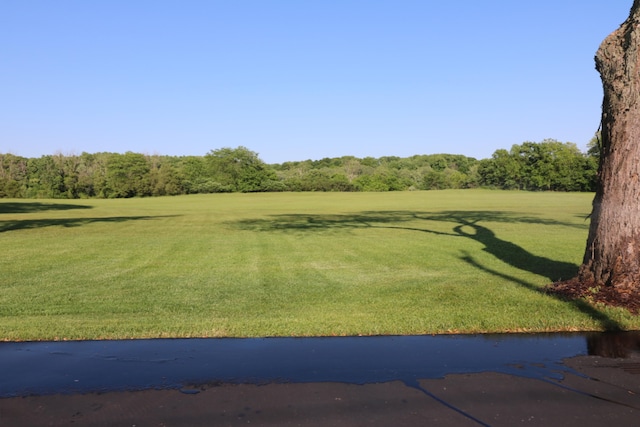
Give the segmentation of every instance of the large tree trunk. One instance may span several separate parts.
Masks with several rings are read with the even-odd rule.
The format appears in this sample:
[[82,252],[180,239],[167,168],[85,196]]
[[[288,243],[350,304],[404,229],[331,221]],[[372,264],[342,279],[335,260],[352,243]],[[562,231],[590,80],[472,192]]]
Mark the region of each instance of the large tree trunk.
[[640,292],[640,57],[640,0],[634,0],[629,17],[619,28],[605,39],[596,53],[596,68],[600,74],[603,86],[604,96],[602,108],[601,151],[598,181],[591,217],[591,223],[583,263],[578,272],[577,281],[592,294],[602,293],[602,301],[611,300],[637,309]]

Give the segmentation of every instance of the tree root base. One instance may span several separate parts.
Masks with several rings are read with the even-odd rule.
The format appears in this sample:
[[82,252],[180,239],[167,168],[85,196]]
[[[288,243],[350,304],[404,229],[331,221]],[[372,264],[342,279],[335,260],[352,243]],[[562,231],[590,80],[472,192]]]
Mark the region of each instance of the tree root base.
[[545,287],[545,293],[557,296],[563,299],[571,300],[582,299],[587,301],[592,304],[602,304],[607,306],[620,307],[626,309],[634,315],[640,314],[640,290],[628,289],[620,289],[613,286],[598,286],[594,283],[590,283],[581,281],[577,278],[573,278],[565,281],[556,282]]

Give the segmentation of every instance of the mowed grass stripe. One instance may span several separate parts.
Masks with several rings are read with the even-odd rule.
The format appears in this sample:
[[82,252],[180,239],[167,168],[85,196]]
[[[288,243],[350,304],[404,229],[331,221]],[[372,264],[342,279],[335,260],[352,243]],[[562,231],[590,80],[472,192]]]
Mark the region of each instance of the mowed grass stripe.
[[640,320],[621,310],[589,307],[556,299],[539,292],[546,283],[574,274],[583,252],[592,195],[576,193],[536,193],[477,190],[383,193],[287,193],[199,195],[142,199],[59,201],[51,200],[2,200],[21,209],[0,209],[0,281],[0,338],[7,340],[238,336],[311,336],[471,332],[598,330],[612,325],[637,330]]

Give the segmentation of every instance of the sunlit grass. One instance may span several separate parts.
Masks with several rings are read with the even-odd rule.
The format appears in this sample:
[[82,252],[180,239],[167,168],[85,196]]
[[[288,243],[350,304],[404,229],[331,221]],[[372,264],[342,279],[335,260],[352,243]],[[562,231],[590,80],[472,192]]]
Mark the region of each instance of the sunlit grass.
[[611,325],[638,330],[640,320],[622,310],[597,308],[558,300],[541,292],[543,285],[574,274],[583,254],[592,194],[539,193],[462,190],[452,191],[385,193],[297,193],[196,195],[165,198],[72,201],[0,200],[0,340],[160,337],[367,335],[467,332],[598,330]]

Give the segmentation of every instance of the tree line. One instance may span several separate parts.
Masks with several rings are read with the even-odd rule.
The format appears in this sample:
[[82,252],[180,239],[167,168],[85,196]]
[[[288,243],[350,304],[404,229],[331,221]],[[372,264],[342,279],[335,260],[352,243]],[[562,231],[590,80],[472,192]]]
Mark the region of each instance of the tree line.
[[203,156],[181,156],[147,155],[133,152],[68,155],[58,154],[29,158],[8,154],[0,154],[0,198],[122,198],[204,193],[296,191],[391,191],[453,189],[483,187],[540,191],[594,191],[598,164],[598,152],[595,140],[591,142],[588,153],[582,153],[575,144],[545,140],[538,143],[528,142],[495,151],[491,158],[479,160],[468,156],[447,154],[417,155],[403,158],[394,156],[357,158],[353,156],[268,164],[262,161],[256,153],[244,147],[215,149]]

